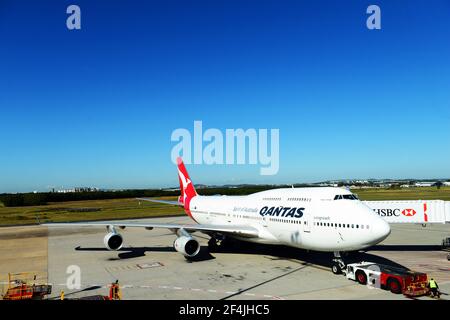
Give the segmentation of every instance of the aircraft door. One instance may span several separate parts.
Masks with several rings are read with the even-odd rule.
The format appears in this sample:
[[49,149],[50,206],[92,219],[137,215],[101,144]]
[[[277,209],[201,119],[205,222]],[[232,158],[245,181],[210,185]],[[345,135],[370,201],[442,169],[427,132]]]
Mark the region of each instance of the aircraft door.
[[268,226],[268,218],[265,216],[263,216],[262,219],[262,225],[267,228]]
[[303,224],[303,231],[310,234],[312,226],[313,222],[313,203],[311,203],[307,205],[309,206],[305,206]]

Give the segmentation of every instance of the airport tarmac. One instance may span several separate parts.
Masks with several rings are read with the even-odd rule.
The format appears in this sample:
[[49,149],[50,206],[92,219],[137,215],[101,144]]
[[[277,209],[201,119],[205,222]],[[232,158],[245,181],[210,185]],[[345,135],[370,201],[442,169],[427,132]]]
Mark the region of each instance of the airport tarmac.
[[[52,228],[47,232],[45,227],[13,227],[0,229],[0,271],[4,277],[6,272],[36,271],[53,285],[52,298],[58,298],[60,291],[64,290],[66,299],[98,294],[107,295],[108,285],[116,280],[121,283],[123,299],[304,299],[409,299],[401,295],[396,295],[384,290],[369,288],[347,279],[341,275],[333,275],[330,270],[332,254],[312,252],[281,246],[268,246],[243,243],[235,247],[209,254],[206,249],[207,236],[200,233],[194,234],[203,246],[202,257],[196,261],[188,261],[171,247],[176,235],[165,229],[146,230],[139,228],[131,228],[121,231],[125,241],[124,248],[117,252],[106,250],[102,240],[107,231],[102,227]],[[441,240],[450,235],[450,225],[430,225],[424,228],[419,225],[391,225],[392,233],[384,242],[359,255],[347,257],[355,262],[362,260],[404,266],[414,270],[425,272],[436,279],[443,293],[441,299],[450,299],[450,261],[446,260],[447,253],[440,248]],[[67,273],[69,266],[79,266],[81,273],[81,288],[70,290],[65,286],[71,274]],[[187,216],[133,220],[142,223],[146,221],[172,223],[192,223]],[[419,297],[426,300],[431,298]]]

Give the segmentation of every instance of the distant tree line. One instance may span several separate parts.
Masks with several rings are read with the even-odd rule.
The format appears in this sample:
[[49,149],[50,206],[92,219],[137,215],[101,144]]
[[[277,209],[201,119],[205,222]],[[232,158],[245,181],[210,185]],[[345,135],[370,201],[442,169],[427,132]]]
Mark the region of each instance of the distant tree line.
[[29,193],[26,193],[22,194],[1,194],[0,196],[0,200],[3,204],[5,207],[28,206],[45,204],[45,202],[44,198],[41,194]]
[[[63,193],[56,193],[52,192],[42,193],[0,194],[0,201],[6,207],[31,206],[44,205],[50,202],[61,202],[70,201],[93,200],[117,199],[126,198],[149,197],[174,196],[180,195],[180,191],[176,190],[170,191],[158,189],[151,189],[149,190],[134,190],[112,191],[79,192]],[[247,185],[249,186],[230,187],[222,187],[197,189],[198,193],[202,195],[245,195],[274,188],[273,185]],[[285,186],[276,186],[279,187],[287,187]]]
[[32,193],[10,194],[0,194],[0,200],[5,207],[28,206],[44,205],[50,202],[80,201],[83,200],[94,200],[117,199],[122,198],[145,197],[152,197],[176,195],[180,192],[173,191],[151,190],[125,190],[123,191],[107,191],[85,192],[57,193],[50,192],[46,193]]

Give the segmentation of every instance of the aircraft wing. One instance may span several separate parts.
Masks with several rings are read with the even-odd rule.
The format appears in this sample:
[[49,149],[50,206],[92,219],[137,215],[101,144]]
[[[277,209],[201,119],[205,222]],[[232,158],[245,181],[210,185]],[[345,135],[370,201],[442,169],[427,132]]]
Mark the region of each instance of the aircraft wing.
[[197,224],[175,224],[153,223],[122,223],[119,221],[111,222],[99,222],[67,223],[56,223],[42,224],[42,226],[55,227],[115,227],[123,229],[137,227],[144,228],[150,230],[154,228],[162,228],[174,231],[181,229],[183,229],[189,232],[193,232],[198,231],[206,233],[221,233],[250,238],[255,238],[259,236],[259,231],[255,228],[247,226],[219,225]]
[[153,202],[158,203],[168,204],[170,205],[183,206],[183,204],[177,201],[162,200],[150,198],[136,198],[136,200],[145,201]]

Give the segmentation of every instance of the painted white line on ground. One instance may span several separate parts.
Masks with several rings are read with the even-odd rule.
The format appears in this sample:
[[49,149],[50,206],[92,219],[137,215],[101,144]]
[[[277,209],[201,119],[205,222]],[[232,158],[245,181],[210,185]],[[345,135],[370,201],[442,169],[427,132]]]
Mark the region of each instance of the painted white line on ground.
[[[264,294],[245,293],[236,291],[226,291],[211,289],[190,288],[186,288],[174,286],[169,286],[159,285],[158,287],[154,286],[146,285],[135,286],[126,284],[127,285],[121,285],[120,288],[125,289],[137,288],[146,289],[156,288],[172,290],[186,290],[198,292],[213,293],[219,293],[231,295],[237,294],[241,294],[246,296],[266,298],[281,300],[285,300],[279,296],[275,296]],[[106,289],[111,287],[110,285],[106,285],[102,286],[98,284],[87,284],[79,287],[86,289],[95,286],[101,288],[106,288]],[[61,286],[66,287],[68,284],[58,284],[54,286]]]

